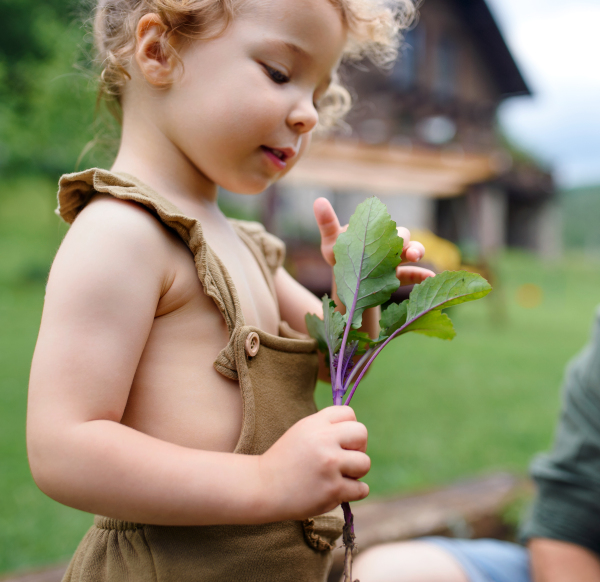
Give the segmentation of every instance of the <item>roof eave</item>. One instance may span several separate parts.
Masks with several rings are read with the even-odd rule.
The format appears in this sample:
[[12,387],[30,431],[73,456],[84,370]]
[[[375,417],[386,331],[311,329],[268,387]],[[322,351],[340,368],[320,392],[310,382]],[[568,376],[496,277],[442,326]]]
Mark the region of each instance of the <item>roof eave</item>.
[[486,60],[492,67],[492,73],[498,87],[501,99],[520,96],[531,96],[532,92],[523,77],[485,0],[453,0],[461,11],[480,49]]

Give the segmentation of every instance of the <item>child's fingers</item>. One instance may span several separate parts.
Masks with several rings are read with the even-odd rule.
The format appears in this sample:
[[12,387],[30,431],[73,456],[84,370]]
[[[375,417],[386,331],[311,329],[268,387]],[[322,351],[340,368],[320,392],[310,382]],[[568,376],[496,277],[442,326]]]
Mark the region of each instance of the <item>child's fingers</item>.
[[410,231],[404,227],[397,227],[398,235],[403,238],[403,246],[402,259],[411,262],[417,262],[425,255],[425,249],[423,245],[416,241],[411,241]]
[[321,410],[317,414],[322,416],[328,420],[331,424],[349,421],[356,421],[356,416],[352,408],[348,406],[330,406]]
[[364,482],[355,480],[351,478],[345,479],[344,491],[342,496],[343,500],[348,502],[357,501],[366,498],[369,494],[369,486]]
[[333,247],[339,234],[345,230],[345,227],[341,227],[336,214],[328,200],[324,198],[318,198],[313,205],[313,209],[321,237],[321,250],[323,257],[328,264],[332,266],[335,264],[335,258],[333,252]]
[[362,452],[354,451],[347,451],[340,466],[340,469],[343,476],[355,479],[363,478],[369,471],[371,467],[371,461],[369,456]]
[[406,249],[410,243],[411,239],[410,232],[407,228],[403,227],[397,227],[398,236],[400,236],[403,240],[403,249]]
[[366,452],[368,437],[368,432],[366,427],[363,423],[349,421],[349,422],[338,423],[335,425],[338,441],[342,449],[358,451],[364,453]]
[[407,285],[418,284],[430,277],[435,276],[434,272],[428,269],[412,266],[399,266],[396,270],[396,275],[400,282],[400,285]]
[[411,241],[408,245],[404,247],[402,255],[403,260],[406,260],[410,262],[418,262],[423,257],[425,253],[425,249],[423,245],[416,241]]
[[323,244],[334,243],[341,229],[340,223],[330,202],[326,199],[321,197],[314,201],[313,208],[316,220],[321,236]]

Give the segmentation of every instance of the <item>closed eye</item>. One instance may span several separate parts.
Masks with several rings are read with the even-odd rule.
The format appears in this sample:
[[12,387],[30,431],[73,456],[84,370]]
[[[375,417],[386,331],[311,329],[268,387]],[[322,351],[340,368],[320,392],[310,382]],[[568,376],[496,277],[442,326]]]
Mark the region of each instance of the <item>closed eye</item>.
[[275,83],[280,84],[284,84],[290,81],[289,77],[280,71],[269,66],[263,63],[263,66],[270,77]]

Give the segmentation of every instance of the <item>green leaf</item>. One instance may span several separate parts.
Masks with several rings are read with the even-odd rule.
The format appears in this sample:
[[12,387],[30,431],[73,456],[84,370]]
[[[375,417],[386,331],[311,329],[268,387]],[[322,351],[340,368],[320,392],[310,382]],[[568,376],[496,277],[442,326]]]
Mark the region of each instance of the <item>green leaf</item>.
[[445,271],[415,286],[410,294],[407,313],[407,321],[413,320],[432,310],[445,308],[481,298],[488,294],[491,290],[491,286],[484,278],[477,274],[464,271]]
[[363,355],[373,342],[373,341],[367,333],[363,332],[353,329],[349,331],[348,343],[357,342],[358,346],[355,355]]
[[474,300],[484,296],[491,290],[491,286],[479,275],[466,272],[451,272],[447,271],[426,280],[422,283],[414,287],[409,299],[400,304],[391,304],[382,314],[380,321],[380,335],[374,344],[380,344],[405,325],[407,321],[413,320],[397,336],[413,331],[433,337],[451,340],[456,334],[450,318],[440,310],[453,305]]
[[408,299],[399,304],[393,303],[390,305],[382,312],[380,322],[380,334],[377,340],[377,344],[384,340],[406,323],[407,315],[407,311]]
[[362,314],[365,309],[385,303],[399,286],[399,282],[396,276],[396,267],[400,264],[403,244],[402,238],[398,236],[395,223],[390,217],[384,204],[375,197],[371,197],[359,205],[351,219],[347,230],[339,236],[333,249],[336,261],[334,272],[339,297],[349,313],[354,309],[351,324],[353,328],[359,328],[362,321]]
[[309,335],[313,338],[317,340],[318,348],[321,352],[328,353],[328,347],[326,339],[324,323],[316,314],[312,314],[308,313],[305,317],[306,324]]
[[343,315],[335,310],[335,302],[326,295],[322,298],[323,308],[324,336],[332,357],[340,350],[345,324],[345,319]]
[[[412,331],[424,334],[433,337],[451,340],[456,334],[453,325],[449,317],[445,314],[441,312],[441,309],[436,309],[423,315],[404,328],[398,335],[399,336]],[[406,300],[399,304],[391,304],[387,309],[383,311],[380,321],[381,330],[378,339],[374,343],[378,344],[384,341],[395,332],[406,324],[409,300]]]
[[429,336],[449,340],[453,339],[456,335],[453,325],[449,317],[440,310],[434,310],[420,317],[415,321],[406,327],[399,335],[413,331],[419,333]]

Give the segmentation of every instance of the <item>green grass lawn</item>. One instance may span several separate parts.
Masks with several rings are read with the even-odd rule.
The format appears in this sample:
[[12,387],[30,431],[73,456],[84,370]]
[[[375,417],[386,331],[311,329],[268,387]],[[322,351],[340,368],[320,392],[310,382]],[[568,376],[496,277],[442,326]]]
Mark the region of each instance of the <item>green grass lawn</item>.
[[[456,479],[502,469],[525,473],[531,455],[548,447],[560,401],[559,390],[565,364],[586,342],[596,305],[600,303],[600,265],[574,256],[546,265],[528,255],[510,253],[498,262],[499,283],[494,293],[481,302],[455,307],[451,313],[459,335],[452,343],[413,334],[398,339],[386,348],[352,401],[360,420],[369,427],[373,467],[367,479],[375,496],[446,483]],[[28,371],[42,308],[45,279],[51,260],[65,229],[52,213],[54,184],[32,180],[0,185],[0,572],[66,561],[91,522],[91,517],[53,502],[36,489],[27,466],[24,435]],[[544,294],[540,306],[533,308],[522,308],[515,299],[522,284],[537,284]],[[319,385],[317,397],[320,407],[331,403],[327,385]]]

